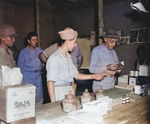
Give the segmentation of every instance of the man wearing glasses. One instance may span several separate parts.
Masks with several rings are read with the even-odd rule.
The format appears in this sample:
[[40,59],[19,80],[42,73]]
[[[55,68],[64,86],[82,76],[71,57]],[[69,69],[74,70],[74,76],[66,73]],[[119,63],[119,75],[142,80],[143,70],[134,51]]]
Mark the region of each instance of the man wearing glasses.
[[110,75],[106,77],[105,76],[103,80],[99,81],[93,81],[93,88],[92,86],[93,92],[96,92],[99,87],[102,87],[103,90],[113,88],[115,84],[115,80],[114,75],[115,73],[119,73],[122,71],[119,69],[117,69],[117,65],[119,62],[118,58],[114,49],[113,49],[117,40],[118,36],[115,30],[111,28],[111,29],[106,32],[105,39],[105,43],[103,45],[95,47],[92,51],[91,56],[91,58],[89,70],[92,73],[104,73],[106,72]]

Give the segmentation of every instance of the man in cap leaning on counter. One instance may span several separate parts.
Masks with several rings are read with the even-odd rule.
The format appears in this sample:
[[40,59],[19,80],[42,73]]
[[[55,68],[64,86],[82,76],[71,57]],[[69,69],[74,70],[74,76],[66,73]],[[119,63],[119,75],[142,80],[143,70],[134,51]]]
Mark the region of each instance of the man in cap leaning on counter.
[[[19,35],[16,32],[16,31],[13,26],[12,26],[8,24],[4,24],[0,25],[0,66],[2,65],[8,66],[8,67],[12,68],[16,66],[15,63],[15,62],[12,55],[13,54],[11,50],[7,47],[12,47],[14,43],[15,39],[14,36]],[[2,77],[1,76],[2,76],[1,71],[1,67],[0,67],[0,85],[2,84],[2,80],[1,82]]]
[[73,78],[82,80],[91,79],[102,80],[104,76],[107,76],[107,74],[92,74],[88,75],[84,74],[80,74],[77,69],[73,63],[70,55],[68,52],[68,51],[72,51],[75,45],[77,38],[78,33],[72,29],[68,27],[69,28],[65,28],[65,30],[58,32],[62,40],[62,44],[61,45],[56,52],[55,52],[49,57],[46,65],[47,75],[47,82],[48,90],[51,101],[52,102],[53,102],[64,99],[66,94],[68,94],[71,89]]
[[106,32],[105,39],[105,43],[103,45],[95,47],[92,51],[91,56],[91,58],[89,70],[92,73],[100,73],[107,72],[111,73],[111,76],[109,76],[105,77],[102,81],[93,81],[93,92],[96,92],[98,88],[99,87],[101,86],[103,90],[113,88],[115,84],[115,80],[114,75],[116,72],[119,73],[121,72],[121,70],[117,70],[117,66],[116,64],[120,63],[119,62],[118,58],[114,49],[113,49],[117,40],[118,36],[115,30],[111,28],[111,29]]

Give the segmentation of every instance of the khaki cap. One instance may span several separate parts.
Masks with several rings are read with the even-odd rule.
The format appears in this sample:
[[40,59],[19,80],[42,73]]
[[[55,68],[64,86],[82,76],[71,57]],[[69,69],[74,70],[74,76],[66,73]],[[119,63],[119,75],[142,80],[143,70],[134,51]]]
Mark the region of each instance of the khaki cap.
[[62,40],[73,39],[77,37],[78,35],[77,31],[75,31],[69,27],[65,28],[65,30],[61,31],[58,32],[58,33],[60,36]]
[[4,24],[0,25],[0,38],[8,37],[13,36],[17,36],[18,34],[17,35],[16,31],[13,26],[12,26],[8,24]]

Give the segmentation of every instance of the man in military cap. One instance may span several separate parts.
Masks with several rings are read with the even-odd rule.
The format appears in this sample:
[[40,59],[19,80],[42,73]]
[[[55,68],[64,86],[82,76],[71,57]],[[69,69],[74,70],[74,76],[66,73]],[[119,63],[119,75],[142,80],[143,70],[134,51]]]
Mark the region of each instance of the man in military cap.
[[102,80],[103,78],[104,77],[108,75],[106,74],[90,74],[88,75],[84,74],[80,74],[75,66],[72,61],[71,56],[68,52],[68,51],[72,51],[76,43],[78,33],[72,29],[68,27],[64,30],[59,32],[58,32],[62,40],[62,44],[61,45],[56,52],[55,52],[49,57],[46,65],[47,75],[47,82],[48,90],[51,101],[52,102],[53,102],[64,99],[66,94],[68,94],[70,90],[73,90],[72,87],[73,78],[83,80],[89,79]]
[[2,82],[1,81],[2,77],[1,76],[1,65],[3,65],[7,66],[11,68],[15,67],[15,62],[12,55],[13,54],[12,51],[7,47],[12,47],[14,43],[15,39],[15,38],[13,37],[17,35],[16,31],[13,26],[12,26],[8,24],[4,24],[0,25],[0,86]]
[[117,70],[117,66],[116,64],[120,63],[119,62],[118,58],[114,49],[113,49],[117,40],[118,36],[116,32],[112,27],[111,29],[106,32],[105,39],[105,43],[103,45],[95,47],[92,51],[91,56],[91,58],[89,70],[92,73],[102,73],[106,72],[111,75],[104,78],[103,80],[99,81],[93,81],[93,92],[96,92],[98,88],[99,87],[101,86],[103,90],[113,88],[115,84],[114,74],[116,73],[120,73],[121,71],[122,70]]

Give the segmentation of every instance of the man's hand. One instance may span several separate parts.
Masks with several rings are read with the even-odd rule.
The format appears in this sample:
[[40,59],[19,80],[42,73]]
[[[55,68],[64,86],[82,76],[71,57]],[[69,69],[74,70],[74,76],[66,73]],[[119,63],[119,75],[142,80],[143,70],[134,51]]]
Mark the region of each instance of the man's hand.
[[123,69],[118,69],[117,68],[116,73],[120,73],[122,70]]
[[114,76],[116,73],[116,71],[107,70],[107,72],[106,72],[109,76],[110,77],[114,77]]
[[111,64],[107,65],[107,70],[111,70],[112,71],[116,70],[117,66],[116,64]]
[[101,80],[105,77],[109,75],[105,73],[103,74],[94,74],[92,75],[92,79],[99,80]]
[[115,75],[116,73],[116,71],[113,71],[107,70],[106,74],[107,73],[109,75]]

